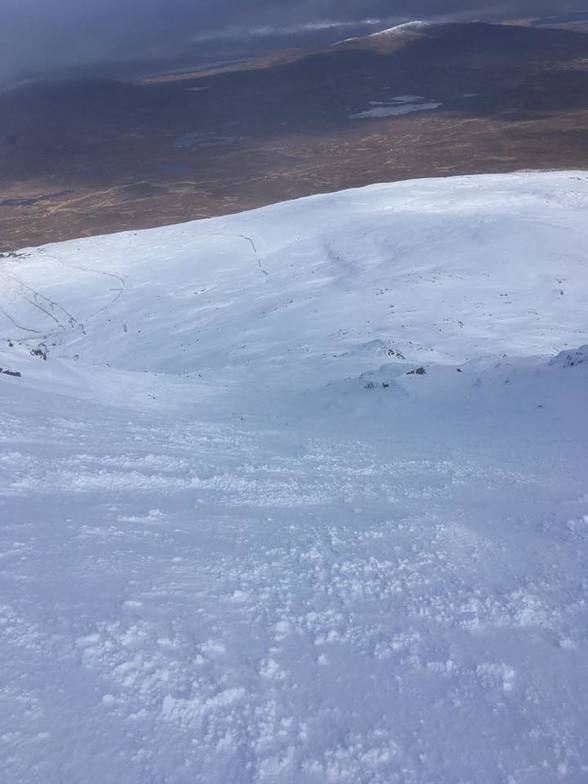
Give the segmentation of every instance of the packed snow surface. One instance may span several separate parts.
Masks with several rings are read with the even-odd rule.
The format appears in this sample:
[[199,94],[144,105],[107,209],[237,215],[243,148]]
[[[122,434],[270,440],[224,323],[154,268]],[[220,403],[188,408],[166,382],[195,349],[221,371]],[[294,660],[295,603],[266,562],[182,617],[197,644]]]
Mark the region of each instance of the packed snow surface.
[[476,177],[384,185],[281,204],[254,212],[160,229],[56,244],[0,259],[0,739],[3,780],[12,784],[122,782],[126,784],[324,784],[543,784],[588,782],[588,316],[588,174],[579,172]]

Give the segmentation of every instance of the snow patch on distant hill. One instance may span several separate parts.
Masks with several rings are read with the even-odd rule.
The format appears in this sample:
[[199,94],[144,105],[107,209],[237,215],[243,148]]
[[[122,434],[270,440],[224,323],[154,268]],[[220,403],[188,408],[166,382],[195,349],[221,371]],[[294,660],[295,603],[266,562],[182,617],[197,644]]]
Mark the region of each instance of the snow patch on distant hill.
[[372,34],[368,37],[375,37],[392,33],[419,31],[429,29],[435,26],[435,22],[420,20],[414,20],[399,24]]

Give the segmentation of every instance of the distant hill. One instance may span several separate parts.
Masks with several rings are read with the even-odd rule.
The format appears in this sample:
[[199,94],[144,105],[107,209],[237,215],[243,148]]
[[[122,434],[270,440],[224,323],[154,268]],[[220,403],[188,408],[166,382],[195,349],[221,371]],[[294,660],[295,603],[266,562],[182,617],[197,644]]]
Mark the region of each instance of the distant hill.
[[588,35],[566,30],[519,25],[414,23],[303,52],[295,49],[204,71],[172,73],[168,62],[163,73],[132,81],[96,78],[27,85],[0,95],[0,250],[110,231],[146,227],[238,211],[304,195],[373,183],[422,177],[537,169],[588,169]]

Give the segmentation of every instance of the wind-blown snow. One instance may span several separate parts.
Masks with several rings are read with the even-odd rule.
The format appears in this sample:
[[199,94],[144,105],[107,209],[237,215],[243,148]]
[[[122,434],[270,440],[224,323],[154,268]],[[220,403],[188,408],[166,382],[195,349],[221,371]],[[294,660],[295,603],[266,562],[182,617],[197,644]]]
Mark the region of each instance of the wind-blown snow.
[[249,213],[166,228],[52,245],[0,260],[0,368],[0,394],[0,669],[0,744],[6,782],[113,782],[173,784],[253,782],[408,784],[584,782],[588,777],[588,579],[587,393],[588,175],[583,172],[458,178],[384,185],[292,202]]

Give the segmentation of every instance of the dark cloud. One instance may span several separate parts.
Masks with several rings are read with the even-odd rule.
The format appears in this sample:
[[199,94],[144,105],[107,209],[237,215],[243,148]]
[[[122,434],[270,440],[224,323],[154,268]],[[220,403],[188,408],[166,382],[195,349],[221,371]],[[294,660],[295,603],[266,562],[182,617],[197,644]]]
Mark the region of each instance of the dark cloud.
[[273,29],[285,33],[301,28],[331,25],[334,32],[339,24],[343,32],[349,24],[371,19],[372,26],[417,18],[446,18],[455,15],[462,18],[494,18],[505,15],[559,13],[578,4],[545,0],[514,0],[493,4],[486,0],[347,0],[163,0],[0,0],[0,79],[14,79],[32,72],[40,73],[61,66],[91,62],[165,56],[182,53],[199,41],[229,36],[268,35]]

